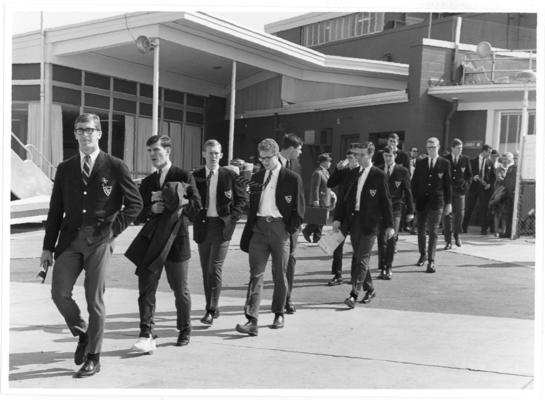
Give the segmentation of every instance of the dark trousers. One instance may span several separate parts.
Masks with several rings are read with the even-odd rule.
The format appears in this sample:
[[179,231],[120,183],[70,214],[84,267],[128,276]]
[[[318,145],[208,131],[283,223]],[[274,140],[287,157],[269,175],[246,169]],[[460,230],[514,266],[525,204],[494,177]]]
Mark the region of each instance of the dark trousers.
[[443,215],[443,228],[445,241],[450,244],[452,237],[452,232],[456,238],[462,231],[462,223],[464,218],[465,210],[465,194],[453,193],[452,196],[452,212],[448,215]]
[[491,196],[491,190],[485,190],[482,186],[478,186],[480,187],[470,189],[466,206],[462,226],[463,224],[463,230],[467,230],[470,220],[478,202],[478,222],[481,227],[481,231],[487,231],[490,221],[488,206],[489,200]]
[[[177,318],[177,329],[181,332],[188,334],[191,332],[191,301],[190,292],[188,284],[188,270],[189,260],[178,262],[166,260],[164,267],[169,285],[175,296],[175,303]],[[162,267],[156,274],[146,268],[138,277],[139,293],[138,303],[140,315],[140,336],[151,334],[153,335],[154,317],[156,302],[156,293],[162,271]]]
[[334,251],[333,254],[333,258],[332,262],[331,273],[335,275],[341,277],[342,273],[343,247],[345,242],[345,240],[343,240]]
[[378,247],[378,257],[379,263],[378,268],[382,270],[387,267],[391,269],[393,261],[397,242],[401,219],[401,210],[394,212],[394,228],[395,232],[393,236],[389,239],[386,238],[386,228],[382,224],[380,228],[377,241]]
[[[89,339],[88,352],[92,354],[100,353],[102,345],[106,313],[104,302],[105,282],[106,271],[113,251],[113,244],[108,240],[92,244],[88,243],[86,234],[93,228],[81,228],[76,238],[64,252],[57,258],[53,269],[51,293],[53,301],[64,318],[69,329],[74,337],[86,331]],[[85,278],[84,283],[85,295],[89,317],[88,325],[82,318],[80,309],[72,296],[72,290],[77,279],[83,270],[85,270]]]
[[270,255],[272,259],[272,274],[274,286],[271,311],[276,314],[283,314],[286,302],[287,286],[286,270],[290,252],[290,235],[286,230],[283,221],[279,221],[267,222],[263,219],[259,217],[253,229],[253,233],[250,241],[249,248],[250,280],[248,286],[246,302],[244,309],[246,317],[257,321],[259,313],[265,269]]
[[351,238],[354,254],[352,261],[351,271],[352,285],[351,296],[357,299],[359,293],[362,288],[365,291],[373,290],[373,285],[370,270],[369,260],[370,262],[371,253],[375,240],[376,234],[364,234],[361,230],[358,213],[356,213],[351,224],[350,230]]
[[291,300],[291,296],[293,287],[295,271],[296,261],[295,252],[296,252],[298,237],[300,233],[300,230],[297,231],[290,235],[289,246],[289,256],[286,270],[287,284],[287,288],[286,303],[289,303]]
[[322,233],[323,225],[311,224],[306,224],[305,228],[303,228],[303,233],[304,233],[308,234],[306,235],[312,238],[314,242],[315,242],[319,241],[322,235]]
[[203,281],[206,304],[206,311],[213,313],[218,307],[219,299],[222,287],[222,267],[228,251],[229,241],[223,240],[223,223],[220,218],[207,218],[206,237],[204,241],[198,244],[198,249],[203,277]]
[[425,209],[421,211],[417,211],[418,248],[421,256],[426,256],[426,233],[428,236],[427,257],[428,261],[434,261],[435,259],[437,237],[437,233],[443,210],[443,208],[437,209],[432,209],[427,204]]

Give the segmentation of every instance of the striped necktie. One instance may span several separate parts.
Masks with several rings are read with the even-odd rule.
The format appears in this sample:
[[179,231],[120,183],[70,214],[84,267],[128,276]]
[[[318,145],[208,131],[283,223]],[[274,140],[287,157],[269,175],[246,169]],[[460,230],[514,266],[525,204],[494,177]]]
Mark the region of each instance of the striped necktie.
[[89,155],[84,156],[84,160],[82,172],[82,178],[85,185],[87,185],[90,177],[91,171],[91,159]]

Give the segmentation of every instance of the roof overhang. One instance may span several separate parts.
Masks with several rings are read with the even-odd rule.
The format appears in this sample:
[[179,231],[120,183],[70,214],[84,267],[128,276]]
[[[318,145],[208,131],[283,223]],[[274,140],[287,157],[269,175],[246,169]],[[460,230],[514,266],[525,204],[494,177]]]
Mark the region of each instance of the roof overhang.
[[[404,64],[327,55],[268,34],[254,31],[200,12],[137,12],[47,30],[47,62],[68,65],[100,73],[148,82],[152,81],[153,54],[140,54],[135,45],[135,38],[141,35],[160,38],[160,57],[161,85],[175,85],[187,84],[196,93],[225,96],[230,89],[232,61],[237,61],[237,85],[262,75],[279,74],[307,81],[331,82],[396,91],[407,89],[409,66]],[[39,35],[34,34],[14,36],[14,55],[19,46],[28,46],[29,40],[39,41]]]
[[[453,86],[443,86],[429,87],[428,94],[437,98],[450,102],[457,100],[459,104],[468,103],[505,102],[521,102],[523,98],[525,86],[523,83],[510,83],[506,84],[463,85]],[[536,85],[533,83],[527,85],[528,95],[529,101],[535,101],[536,97]]]

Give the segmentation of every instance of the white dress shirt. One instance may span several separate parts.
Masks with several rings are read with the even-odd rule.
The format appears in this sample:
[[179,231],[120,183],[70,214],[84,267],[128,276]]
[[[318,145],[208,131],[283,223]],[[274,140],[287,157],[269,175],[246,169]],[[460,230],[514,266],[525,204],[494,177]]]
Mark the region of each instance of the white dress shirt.
[[[361,196],[362,190],[368,175],[371,168],[371,166],[369,166],[364,169],[363,169],[363,173],[359,176],[357,188],[356,199],[355,207],[355,211],[360,211],[360,206]],[[360,167],[360,170],[364,167]]]
[[165,166],[161,168],[160,185],[161,189],[164,184],[168,172],[172,165],[172,161],[168,161]]
[[[218,179],[219,167],[217,167],[213,170],[213,173],[210,179],[209,189],[208,196],[208,208],[206,213],[207,217],[218,217],[217,208],[217,191]],[[206,177],[208,177],[211,170],[205,166]]]
[[[90,172],[92,172],[95,162],[100,152],[100,150],[98,147],[93,153],[89,154],[90,158]],[[84,158],[86,155],[86,154],[80,151],[80,167],[83,172]]]
[[278,181],[279,172],[281,168],[281,164],[279,162],[276,167],[272,170],[265,170],[264,182],[266,182],[269,174],[272,174],[270,181],[267,185],[263,190],[261,194],[260,205],[256,216],[268,217],[267,216],[282,218],[282,215],[277,207],[275,198],[276,194],[276,189]]

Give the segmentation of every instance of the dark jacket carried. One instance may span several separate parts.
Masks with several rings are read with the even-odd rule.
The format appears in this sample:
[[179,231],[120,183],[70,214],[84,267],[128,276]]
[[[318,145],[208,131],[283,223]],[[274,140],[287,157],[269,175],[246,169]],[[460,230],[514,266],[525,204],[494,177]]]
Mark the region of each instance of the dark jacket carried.
[[445,158],[438,156],[434,166],[430,171],[429,164],[429,158],[424,158],[417,160],[414,173],[411,181],[412,191],[417,211],[423,211],[428,204],[433,210],[437,210],[451,203],[451,193],[452,189],[451,185],[450,164]]
[[[305,200],[301,178],[298,174],[284,167],[281,167],[278,178],[278,182],[275,195],[276,205],[282,216],[286,230],[289,234],[293,234],[300,226],[303,220],[305,212]],[[262,191],[261,190],[265,175],[265,170],[261,170],[252,176],[250,184],[250,207],[248,213],[248,218],[243,231],[240,244],[241,251],[249,252],[249,245],[252,234],[253,228],[257,220],[257,215]]]
[[142,208],[142,200],[137,187],[131,178],[127,166],[120,160],[101,151],[95,161],[87,186],[83,183],[80,157],[79,153],[59,164],[55,177],[46,225],[43,249],[54,251],[55,259],[65,250],[76,237],[80,227],[91,226],[95,228],[87,239],[90,244],[118,236],[137,216]]
[[[382,221],[385,227],[393,227],[393,216],[392,203],[387,181],[386,174],[377,167],[371,166],[367,177],[362,189],[360,200],[359,222],[363,233],[367,235],[372,235],[377,233],[378,229],[378,224]],[[358,180],[361,174],[360,168],[355,168],[351,170],[347,179],[350,183],[346,191],[345,195],[335,208],[334,219],[341,222],[341,231],[346,235],[350,230],[350,226],[355,215],[355,205],[357,193]]]
[[[234,171],[220,166],[218,173],[218,178],[216,196],[216,207],[219,218],[223,221],[224,226],[223,231],[223,240],[230,241],[237,222],[240,218],[248,202],[248,197],[243,180],[239,179]],[[198,214],[193,223],[195,242],[201,243],[205,240],[207,227],[206,220],[207,209],[205,208],[208,196],[206,170],[204,166],[193,172],[193,176],[200,196],[203,207]]]
[[459,156],[456,164],[454,164],[453,158],[452,154],[448,154],[445,158],[450,162],[451,168],[451,172],[452,192],[461,195],[465,195],[467,192],[471,183],[473,175],[473,171],[469,157],[462,154]]
[[[492,192],[494,188],[496,179],[494,167],[493,162],[489,159],[485,159],[484,169],[481,174],[479,167],[479,157],[470,160],[471,167],[473,175],[479,175],[482,179],[478,181],[473,181],[470,186],[471,191],[482,190],[486,190]],[[484,189],[484,184],[490,184],[490,189]]]
[[[190,250],[189,235],[188,231],[189,219],[194,219],[201,208],[201,203],[199,194],[192,176],[189,172],[175,166],[171,166],[165,178],[163,188],[169,182],[181,182],[187,184],[186,193],[189,203],[183,207],[180,226],[167,257],[168,261],[180,262],[189,259],[191,254]],[[153,224],[158,224],[162,214],[152,214],[151,209],[152,203],[151,199],[152,191],[158,191],[163,189],[159,187],[157,171],[146,177],[141,183],[140,190],[144,204],[142,211],[137,220],[139,222],[143,222],[147,223],[153,221]],[[131,245],[131,251],[127,250],[125,256],[132,260],[139,260],[144,257],[150,244],[150,235],[145,225]],[[160,225],[158,229],[163,229]]]
[[159,272],[164,264],[171,249],[174,241],[183,223],[182,207],[181,203],[182,199],[185,194],[184,184],[180,182],[166,182],[163,187],[161,193],[165,207],[164,212],[148,220],[133,241],[125,253],[125,256],[137,266],[136,274],[140,274],[146,268],[155,273]]

